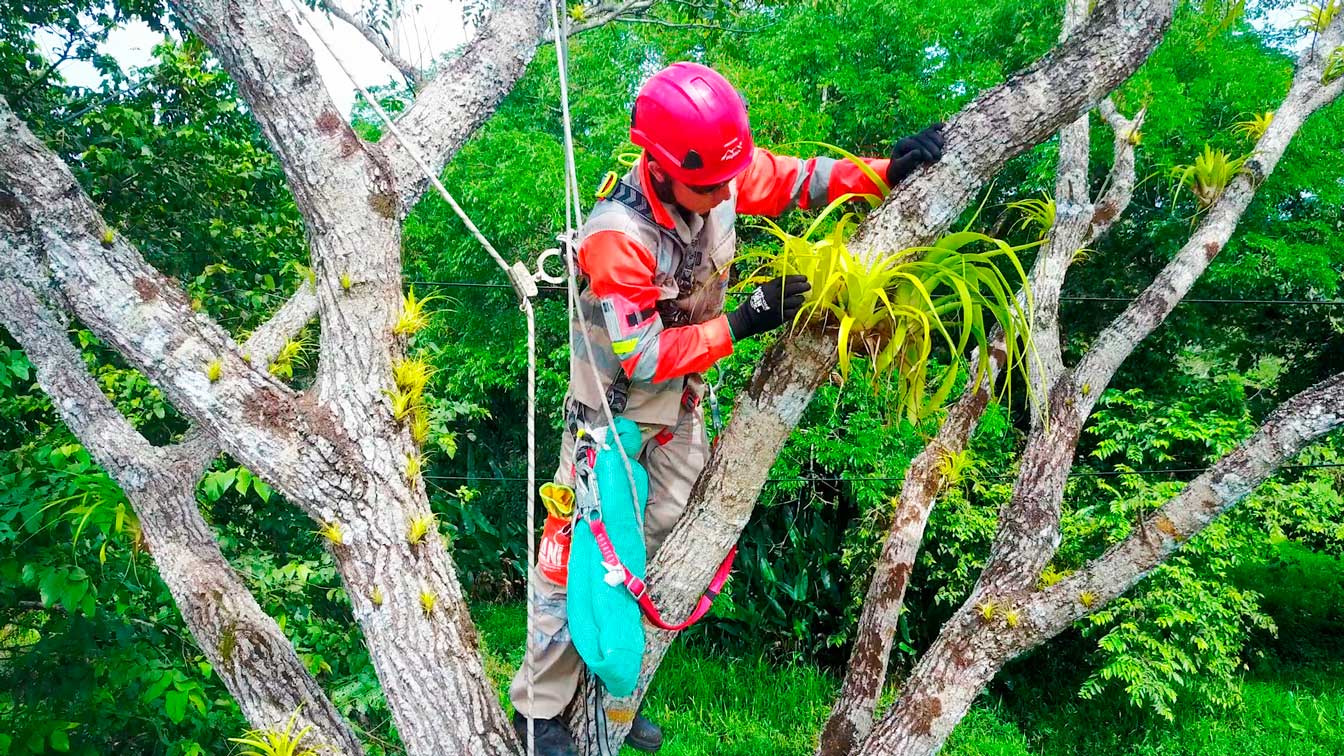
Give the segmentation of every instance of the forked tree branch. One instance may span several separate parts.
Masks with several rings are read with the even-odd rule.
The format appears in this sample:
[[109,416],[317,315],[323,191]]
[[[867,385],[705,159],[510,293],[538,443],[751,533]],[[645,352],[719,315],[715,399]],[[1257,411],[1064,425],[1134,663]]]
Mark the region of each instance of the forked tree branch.
[[[1321,84],[1322,54],[1308,49],[1301,58],[1291,86],[1267,131],[1257,143],[1245,171],[1232,179],[1215,202],[1204,211],[1194,233],[1152,283],[1094,341],[1092,347],[1075,368],[1062,376],[1050,389],[1050,426],[1030,435],[1023,456],[1013,497],[1003,512],[991,554],[973,596],[996,594],[1029,586],[1053,556],[1059,540],[1058,524],[1064,487],[1082,425],[1118,369],[1140,342],[1163,322],[1230,239],[1261,183],[1268,177],[1307,117],[1344,91],[1344,78],[1327,85]],[[1338,41],[1344,28],[1344,19],[1339,19],[1322,38]]]
[[[261,608],[221,552],[213,532],[197,509],[195,492],[202,468],[219,452],[210,438],[156,450],[102,392],[68,336],[68,316],[44,300],[43,289],[33,289],[14,272],[0,269],[0,320],[36,368],[37,379],[71,432],[84,444],[93,458],[119,483],[140,522],[142,537],[187,626],[252,726],[259,729],[281,729],[297,711],[301,727],[311,727],[313,743],[350,756],[364,753],[359,741],[308,670],[277,623]],[[32,234],[8,226],[0,236],[0,249],[14,253],[16,245],[33,243]]]
[[[336,494],[327,472],[336,469],[349,474],[351,481],[363,480],[353,446],[318,406],[307,403],[261,368],[248,364],[228,334],[205,315],[194,312],[180,288],[146,263],[129,242],[109,228],[62,161],[37,139],[0,98],[0,191],[6,200],[0,206],[6,235],[30,234],[35,244],[24,246],[12,240],[9,274],[52,299],[54,306],[68,310],[161,388],[177,408],[210,431],[228,452],[270,480],[294,503],[326,501]],[[318,439],[318,444],[295,444],[295,438]]]
[[386,61],[399,71],[413,89],[419,90],[424,83],[424,74],[420,68],[401,57],[382,33],[333,2],[322,0],[320,8],[358,31],[379,53]]
[[[1012,502],[1005,509],[989,562],[972,593],[907,678],[902,696],[862,748],[866,754],[932,754],[983,686],[1010,657],[1054,635],[1083,612],[1078,605],[1100,608],[1101,593],[1080,601],[1080,588],[1072,579],[1050,591],[1050,607],[1029,597],[1038,574],[1058,543],[1058,499],[1076,444],[1078,428],[1114,372],[1087,368],[1089,359],[1106,347],[1100,339],[1078,367],[1061,378],[1052,389],[1050,427],[1032,429]],[[1213,508],[1206,490],[1214,490],[1222,507],[1239,498],[1306,443],[1340,424],[1339,375],[1287,402],[1243,448],[1218,463],[1208,474],[1215,478],[1190,487],[1178,500],[1192,498],[1204,503],[1198,508],[1173,503],[1149,520],[1149,535],[1137,534],[1112,552],[1136,550],[1141,541],[1153,541],[1152,532],[1165,533],[1165,553],[1153,552],[1136,562],[1145,572],[1195,531],[1191,524],[1208,523]],[[1165,296],[1153,296],[1167,313],[1189,288],[1185,276],[1197,276],[1226,241],[1259,182],[1243,176],[1227,190],[1186,247],[1152,286]],[[1321,86],[1319,58],[1305,55],[1284,104],[1290,114],[1275,135],[1268,132],[1256,148],[1256,179],[1267,175],[1306,116],[1339,94],[1339,86]],[[1125,143],[1141,114],[1128,124],[1103,111],[1105,117]],[[1011,615],[1014,621],[986,621],[978,608],[992,605],[1000,618]],[[1122,591],[1138,579],[1133,564],[1114,590]],[[1202,250],[1204,259],[1178,262],[1186,250]],[[1150,312],[1152,328],[1166,315]],[[1132,155],[1117,155],[1117,164],[1132,159]],[[1116,324],[1136,322],[1121,315]],[[1136,338],[1120,349],[1132,351]],[[1114,564],[1114,555],[1096,563]],[[1109,225],[1113,217],[1092,226]],[[1141,327],[1129,333],[1152,332]],[[1096,384],[1078,376],[1093,376]]]

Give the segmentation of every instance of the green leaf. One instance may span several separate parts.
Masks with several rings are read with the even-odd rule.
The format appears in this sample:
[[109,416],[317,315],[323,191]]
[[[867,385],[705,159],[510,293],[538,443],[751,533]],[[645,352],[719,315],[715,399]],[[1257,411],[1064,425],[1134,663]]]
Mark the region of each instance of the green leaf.
[[51,732],[49,739],[52,750],[63,753],[69,751],[70,745],[67,734],[63,731],[58,729]]
[[165,711],[172,722],[179,723],[184,719],[189,699],[187,693],[175,690],[167,692],[164,699]]
[[141,701],[148,702],[154,700],[163,694],[173,683],[173,679],[171,675],[167,673],[161,672],[159,677],[149,686],[141,696]]
[[248,468],[239,466],[236,470],[236,479],[235,488],[238,494],[242,495],[246,495],[249,485],[253,479],[253,475]]

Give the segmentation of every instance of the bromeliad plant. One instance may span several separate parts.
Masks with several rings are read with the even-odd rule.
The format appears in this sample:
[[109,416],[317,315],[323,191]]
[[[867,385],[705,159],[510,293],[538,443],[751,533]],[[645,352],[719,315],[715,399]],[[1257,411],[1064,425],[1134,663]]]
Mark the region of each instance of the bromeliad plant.
[[282,730],[250,730],[241,738],[229,738],[230,741],[244,747],[237,756],[317,756],[317,751],[303,745],[303,741],[312,728],[307,726],[295,731],[298,713],[297,709]]
[[1318,34],[1324,31],[1339,12],[1342,6],[1339,0],[1324,0],[1318,3],[1309,4],[1303,8],[1301,14],[1296,21],[1297,25],[1304,27]]
[[1252,113],[1250,118],[1235,123],[1232,133],[1244,136],[1252,142],[1258,142],[1264,135],[1272,122],[1274,115],[1274,111],[1266,111],[1262,113]]
[[1176,184],[1171,201],[1174,205],[1182,187],[1186,187],[1196,198],[1201,210],[1206,209],[1217,201],[1233,178],[1242,172],[1249,156],[1232,157],[1222,150],[1216,150],[1206,144],[1203,153],[1191,164],[1175,166],[1171,171]]
[[1056,223],[1056,204],[1054,198],[1042,191],[1042,196],[1038,198],[1031,198],[1008,203],[1007,207],[1020,213],[1020,217],[1011,228],[1031,233],[1034,228],[1034,233],[1039,240],[1045,240]]
[[409,337],[427,326],[429,322],[429,314],[424,307],[430,302],[442,297],[432,294],[422,298],[416,298],[413,285],[403,297],[401,312],[393,329],[395,334]]
[[[1014,272],[1025,288],[1026,277],[1016,253],[1041,242],[1015,247],[989,236],[967,230],[947,234],[932,245],[864,259],[851,250],[847,241],[857,216],[846,212],[825,233],[820,233],[829,217],[845,202],[862,198],[875,205],[880,198],[848,194],[829,204],[800,237],[790,234],[768,219],[764,228],[783,243],[783,250],[776,253],[750,253],[742,257],[759,265],[741,284],[746,287],[780,275],[802,274],[812,287],[795,322],[795,329],[811,321],[838,329],[838,356],[841,379],[848,380],[855,353],[870,357],[874,381],[896,380],[899,411],[914,422],[941,406],[955,384],[960,362],[969,346],[979,347],[972,380],[984,380],[990,367],[989,332],[995,323],[1004,328],[1008,370],[1024,370],[1032,348],[1029,330],[1031,299],[1028,291],[1019,303],[1013,286],[1000,269],[1000,263]],[[932,378],[929,373],[935,345],[946,346],[949,357]],[[879,187],[884,185],[867,165],[854,160]]]
[[1321,83],[1325,85],[1329,85],[1344,75],[1344,45],[1334,49],[1328,56],[1322,74]]

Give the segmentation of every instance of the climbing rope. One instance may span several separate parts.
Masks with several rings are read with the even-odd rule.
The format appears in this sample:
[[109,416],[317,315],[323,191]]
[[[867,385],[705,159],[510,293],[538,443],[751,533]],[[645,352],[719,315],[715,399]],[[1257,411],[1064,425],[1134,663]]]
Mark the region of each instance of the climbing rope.
[[[567,64],[568,15],[562,23],[557,0],[551,0],[552,30],[557,59],[565,160],[565,231],[561,242],[567,273],[567,313],[572,323],[577,315],[581,335],[588,355],[593,353],[586,317],[578,303],[577,276],[572,251],[577,247],[577,233],[582,224],[581,212],[582,208],[575,163],[568,93]],[[630,459],[622,444],[611,444],[619,452],[630,489],[635,518],[642,532],[644,524],[644,515],[638,504],[638,495]],[[608,428],[614,428],[614,417],[610,404],[603,402],[602,408]],[[603,385],[594,360],[590,359],[585,361],[590,369],[595,385]]]

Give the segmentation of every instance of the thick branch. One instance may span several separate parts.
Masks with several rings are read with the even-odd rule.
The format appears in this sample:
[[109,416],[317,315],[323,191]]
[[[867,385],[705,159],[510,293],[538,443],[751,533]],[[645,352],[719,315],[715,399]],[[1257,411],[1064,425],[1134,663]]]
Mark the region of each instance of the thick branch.
[[[549,4],[544,0],[502,0],[493,8],[491,18],[462,55],[443,66],[421,92],[413,106],[396,122],[399,129],[425,157],[433,170],[440,171],[467,139],[494,111],[525,71],[543,37],[549,18]],[[405,147],[398,144],[394,135],[386,134],[381,143],[391,162],[400,214],[404,215],[426,190],[428,182]]]
[[397,69],[414,89],[418,90],[424,83],[423,74],[419,68],[400,56],[388,42],[385,36],[335,3],[324,0],[320,5],[324,10],[355,29],[372,45],[386,61]]
[[1135,185],[1135,150],[1142,125],[1146,115],[1146,108],[1140,109],[1133,119],[1126,119],[1119,112],[1108,97],[1099,105],[1099,111],[1114,133],[1113,164],[1106,181],[1106,189],[1095,202],[1090,233],[1085,245],[1091,245],[1104,236],[1130,203]]
[[[357,451],[323,409],[307,403],[260,368],[247,364],[227,333],[203,315],[192,311],[181,289],[148,265],[127,241],[108,228],[65,165],[22,124],[0,98],[0,230],[14,249],[7,272],[77,316],[96,334],[120,352],[162,390],[179,409],[210,431],[228,452],[265,477],[294,502],[311,504],[349,495],[338,481],[362,481]],[[35,244],[27,248],[18,245],[19,234],[30,234]]]
[[[1053,636],[1075,621],[1125,592],[1220,515],[1232,507],[1315,440],[1344,425],[1344,373],[1339,373],[1290,398],[1272,413],[1256,433],[1190,483],[1180,493],[1150,515],[1127,539],[1116,545],[1082,569],[1032,598],[1024,607],[1023,615],[1039,643]],[[1078,598],[1086,592],[1092,595],[1086,607]]]
[[982,95],[947,122],[944,159],[917,172],[889,196],[885,204],[868,218],[851,243],[864,254],[879,250],[897,250],[910,246],[908,239],[929,239],[953,221],[974,194],[1009,158],[1048,138],[1062,124],[1078,119],[1128,76],[1149,54],[1169,25],[1173,9],[1172,0],[1101,0],[1080,30],[1039,62]]
[[[72,432],[122,488],[140,521],[142,537],[192,634],[254,728],[281,728],[298,709],[302,727],[312,727],[313,744],[322,744],[341,754],[359,754],[364,751],[349,727],[309,673],[277,623],[264,612],[225,559],[212,532],[196,507],[195,490],[202,464],[168,450],[153,449],[102,392],[67,335],[67,319],[14,275],[0,273],[0,319],[37,369],[37,379]],[[9,253],[13,235],[0,236],[0,248]]]
[[949,457],[963,453],[989,401],[994,380],[1006,360],[999,331],[989,376],[978,384],[971,382],[950,409],[935,438],[911,461],[904,478],[891,528],[873,571],[841,689],[819,741],[818,756],[846,756],[872,729],[874,709],[886,680],[892,645],[902,609],[904,597],[934,501],[947,484],[943,462]]

